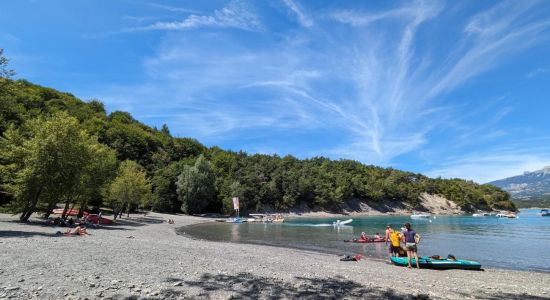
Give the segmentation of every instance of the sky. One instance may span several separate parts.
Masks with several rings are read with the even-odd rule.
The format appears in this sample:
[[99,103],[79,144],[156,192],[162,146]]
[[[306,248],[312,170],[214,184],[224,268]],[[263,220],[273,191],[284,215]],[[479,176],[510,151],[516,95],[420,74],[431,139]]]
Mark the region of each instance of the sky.
[[0,44],[19,78],[71,93],[84,100],[100,99],[109,111],[127,111],[140,121],[158,128],[167,123],[173,136],[195,138],[206,145],[255,153],[290,155],[300,158],[320,156],[357,160],[365,163],[448,178],[459,177],[483,183],[539,169],[550,163],[550,1],[501,1],[487,0],[453,1],[398,1],[214,0],[210,1],[114,0],[3,0],[0,9]]

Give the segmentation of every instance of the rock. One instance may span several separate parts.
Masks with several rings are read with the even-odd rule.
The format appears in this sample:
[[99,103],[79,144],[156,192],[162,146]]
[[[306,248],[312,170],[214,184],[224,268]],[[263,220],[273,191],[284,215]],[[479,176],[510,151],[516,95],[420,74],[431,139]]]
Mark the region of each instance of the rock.
[[23,282],[26,280],[22,278],[17,281],[19,282]]
[[88,285],[90,286],[88,287],[94,288],[92,287],[96,287],[96,285],[94,283],[92,283]]

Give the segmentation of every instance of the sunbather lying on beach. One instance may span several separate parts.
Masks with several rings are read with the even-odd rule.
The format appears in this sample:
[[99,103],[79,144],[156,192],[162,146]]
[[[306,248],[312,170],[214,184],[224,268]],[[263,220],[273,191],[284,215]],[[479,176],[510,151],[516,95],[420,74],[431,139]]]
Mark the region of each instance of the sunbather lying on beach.
[[68,229],[64,234],[69,235],[91,235],[86,231],[86,227],[82,226],[78,226],[72,229]]

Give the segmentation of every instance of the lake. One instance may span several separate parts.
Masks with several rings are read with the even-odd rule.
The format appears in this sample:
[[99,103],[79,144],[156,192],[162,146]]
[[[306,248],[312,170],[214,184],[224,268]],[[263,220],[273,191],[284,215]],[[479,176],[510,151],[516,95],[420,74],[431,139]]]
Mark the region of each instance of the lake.
[[179,233],[206,240],[260,244],[317,251],[336,254],[361,254],[374,258],[387,258],[387,246],[383,243],[366,244],[346,243],[342,240],[358,237],[363,230],[370,236],[378,232],[383,236],[386,224],[390,224],[395,229],[401,228],[406,221],[423,237],[419,246],[419,255],[437,255],[446,256],[451,253],[458,258],[477,261],[484,267],[502,268],[550,272],[550,250],[550,217],[541,217],[536,209],[522,209],[517,219],[489,217],[455,216],[438,216],[427,219],[411,219],[406,216],[354,216],[350,226],[336,227],[332,226],[333,221],[349,219],[348,217],[332,218],[286,218],[283,224],[248,223],[236,224],[215,222],[198,224],[177,229]]

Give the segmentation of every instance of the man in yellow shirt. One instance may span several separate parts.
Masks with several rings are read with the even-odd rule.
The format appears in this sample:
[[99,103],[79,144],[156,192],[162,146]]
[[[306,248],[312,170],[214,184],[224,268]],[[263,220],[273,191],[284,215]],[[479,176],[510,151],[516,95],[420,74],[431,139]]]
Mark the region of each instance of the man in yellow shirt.
[[392,231],[390,234],[390,240],[391,242],[389,246],[389,255],[390,257],[394,256],[398,256],[400,248],[401,237],[402,237],[401,233],[397,231]]

